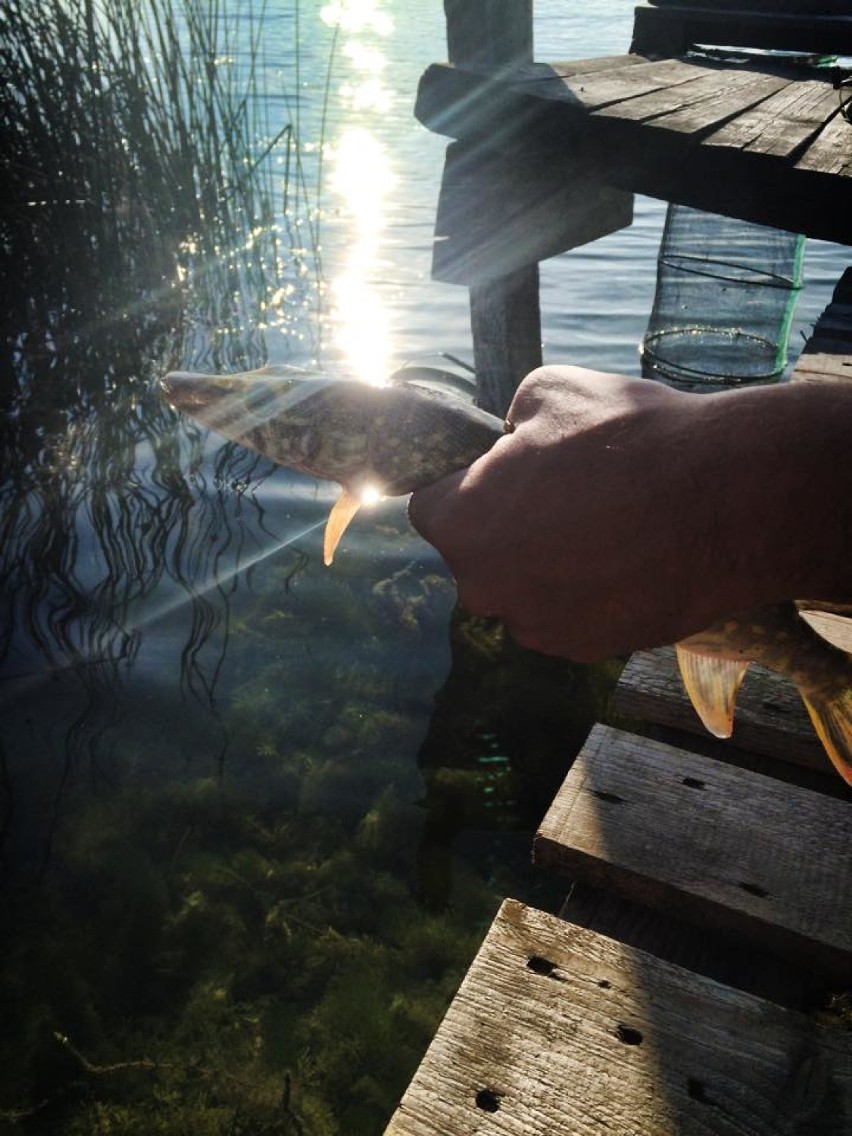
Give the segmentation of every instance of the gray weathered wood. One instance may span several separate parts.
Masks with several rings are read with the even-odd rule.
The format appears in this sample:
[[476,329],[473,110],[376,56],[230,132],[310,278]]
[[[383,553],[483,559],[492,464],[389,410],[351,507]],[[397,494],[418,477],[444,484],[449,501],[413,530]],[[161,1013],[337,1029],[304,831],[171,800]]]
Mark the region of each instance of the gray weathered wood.
[[564,178],[553,166],[536,167],[472,142],[454,142],[448,147],[437,210],[432,277],[449,283],[468,284],[493,279],[605,235],[632,223],[633,196],[603,184],[588,167],[578,170],[575,178]]
[[[532,253],[526,263],[505,273],[487,272],[488,280],[472,285],[470,292],[471,324],[479,405],[498,414],[505,413],[520,379],[542,363],[538,266]],[[494,73],[531,63],[533,56],[533,25],[532,0],[519,0],[511,5],[496,0],[445,0],[449,57],[452,64],[486,66]]]
[[637,65],[623,63],[633,57],[627,56],[620,60],[614,59],[612,68],[591,73],[573,73],[567,69],[563,75],[555,70],[550,82],[545,85],[543,78],[539,80],[538,95],[564,99],[565,95],[558,92],[560,87],[570,92],[580,106],[591,112],[655,95],[660,96],[662,92],[670,92],[666,98],[670,106],[676,105],[681,89],[697,80],[714,79],[718,85],[719,68],[712,64],[704,64],[678,59],[644,61]]
[[538,305],[539,283],[538,264],[532,264],[491,280],[473,284],[470,289],[471,324],[474,348],[474,363],[477,379],[477,404],[498,416],[505,416],[515,390],[523,377],[542,363],[540,310]]
[[[751,666],[738,695],[732,744],[738,748],[827,773],[833,770],[814,731],[800,697],[791,682],[759,666]],[[644,720],[670,728],[704,736],[706,731],[692,706],[679,675],[674,649],[668,647],[635,653],[627,663],[613,696],[613,710],[622,717]]]
[[852,124],[838,112],[815,138],[797,163],[797,168],[845,178],[852,178]]
[[447,33],[448,57],[452,63],[477,64],[494,69],[531,61],[533,57],[533,0],[512,0],[511,4],[502,0],[444,0]]
[[818,1025],[805,1017],[717,983],[509,899],[504,904],[386,1132],[386,1136],[699,1136],[843,1136],[852,1129],[852,1037]]
[[834,993],[831,982],[808,967],[798,966],[750,943],[745,951],[741,939],[675,917],[668,911],[655,910],[575,879],[559,912],[561,918],[687,969],[748,993],[796,1010],[812,1011],[815,1006],[828,1006]]
[[745,943],[751,942],[848,983],[852,976],[852,804],[597,724],[542,823],[534,843],[534,861],[684,918],[739,934]]
[[758,74],[746,71],[732,71],[721,84],[717,73],[707,73],[676,88],[671,88],[607,107],[598,112],[601,116],[646,123],[656,129],[665,129],[687,135],[711,131],[720,124],[760,103],[772,94],[788,86],[788,80],[773,74]]
[[798,151],[820,130],[837,108],[837,92],[833,89],[829,76],[791,83],[773,95],[722,125],[704,140],[707,146],[720,146],[788,158]]
[[[573,64],[524,68],[522,76],[497,81],[469,71],[432,66],[422,79],[416,107],[417,117],[429,127],[458,138],[469,130],[488,135],[493,145],[527,166],[550,166],[553,176],[569,179],[589,162],[605,184],[825,239],[852,243],[852,165],[849,158],[852,127],[840,117],[826,90],[816,96],[814,84],[825,87],[825,74],[776,62],[730,67],[694,60],[640,61],[627,56],[605,69],[572,72]],[[775,98],[789,108],[783,131],[772,127],[760,108],[769,108]],[[680,105],[677,100],[690,90],[702,96],[693,106]],[[746,144],[736,135],[741,117]],[[689,87],[698,74],[705,76],[698,87]],[[822,109],[823,121],[815,120],[817,107]]]
[[777,15],[782,13],[805,17],[849,14],[849,0],[646,0],[650,6],[658,8],[684,8],[710,10],[721,13],[725,12],[739,15],[746,11],[750,13],[760,12]]

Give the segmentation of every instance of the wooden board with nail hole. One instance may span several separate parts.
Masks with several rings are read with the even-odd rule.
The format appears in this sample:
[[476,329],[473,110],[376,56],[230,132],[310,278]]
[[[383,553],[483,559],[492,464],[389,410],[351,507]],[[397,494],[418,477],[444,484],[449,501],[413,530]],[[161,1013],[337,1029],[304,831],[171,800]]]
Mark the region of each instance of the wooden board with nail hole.
[[706,978],[512,900],[506,900],[386,1132],[386,1136],[734,1136],[777,1136],[781,1133],[836,1136],[852,1131],[852,1036]]
[[852,982],[852,809],[846,802],[603,725],[595,725],[534,838],[534,862],[688,920],[738,935],[746,950],[751,943],[847,984]]

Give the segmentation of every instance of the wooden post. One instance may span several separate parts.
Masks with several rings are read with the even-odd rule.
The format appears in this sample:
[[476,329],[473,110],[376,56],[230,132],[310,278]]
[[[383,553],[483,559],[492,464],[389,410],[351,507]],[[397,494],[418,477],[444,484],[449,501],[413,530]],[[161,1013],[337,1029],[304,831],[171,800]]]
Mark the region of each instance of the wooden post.
[[[538,263],[533,263],[509,273],[470,286],[471,322],[479,404],[493,413],[504,414],[521,379],[542,362]],[[449,61],[460,66],[486,66],[493,71],[533,62],[533,0],[445,0]]]
[[479,406],[495,414],[504,417],[516,388],[523,377],[542,363],[538,264],[534,263],[511,273],[470,286],[471,323]]

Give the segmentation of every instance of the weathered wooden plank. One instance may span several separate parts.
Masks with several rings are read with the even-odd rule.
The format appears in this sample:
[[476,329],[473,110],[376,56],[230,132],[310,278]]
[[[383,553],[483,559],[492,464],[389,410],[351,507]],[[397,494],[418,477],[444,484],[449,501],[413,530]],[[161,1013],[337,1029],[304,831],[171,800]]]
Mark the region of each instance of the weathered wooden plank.
[[787,158],[796,153],[819,131],[836,107],[837,96],[828,77],[793,82],[723,125],[704,140],[706,145],[727,147]]
[[501,0],[444,0],[447,34],[448,58],[452,61],[501,68],[514,63],[531,61],[533,54],[533,0],[514,0],[509,6]]
[[852,1130],[852,1042],[848,1033],[819,1026],[804,1016],[701,977],[640,951],[507,899],[386,1131],[386,1136],[712,1136],[842,1136]]
[[792,375],[796,380],[819,381],[832,378],[839,379],[852,379],[852,355],[848,354],[850,344],[845,340],[833,340],[826,338],[819,341],[819,350],[811,352],[804,351],[797,361]]
[[632,223],[633,195],[603,184],[585,164],[569,179],[555,166],[534,167],[511,156],[467,141],[451,143],[447,151],[438,203],[432,267],[433,278],[448,282],[466,284],[485,281],[593,240]]
[[573,61],[561,61],[546,63],[541,62],[532,64],[528,74],[521,68],[516,74],[516,81],[521,82],[527,80],[551,79],[555,76],[562,77],[584,74],[588,75],[598,71],[610,71],[651,62],[640,54],[634,54],[605,56]]
[[852,805],[844,802],[598,724],[575,762],[535,837],[534,860],[539,863],[687,919],[735,933],[789,959],[811,966],[844,982],[852,981]]
[[705,132],[737,116],[787,86],[789,81],[781,76],[747,70],[740,71],[734,70],[726,74],[722,82],[718,73],[705,73],[693,80],[676,88],[670,88],[601,109],[596,114],[649,125],[686,134]]
[[[533,92],[540,97],[564,101],[566,88],[577,104],[589,111],[600,110],[609,106],[648,97],[661,92],[671,91],[670,102],[674,102],[682,85],[708,78],[708,71],[718,77],[719,71],[712,64],[696,63],[679,59],[669,59],[661,61],[646,61],[639,65],[627,66],[618,65],[603,71],[585,74],[552,75],[549,84],[542,75],[537,81]],[[529,84],[521,84],[518,89],[529,89]]]
[[530,124],[539,125],[546,137],[549,104],[559,104],[562,110],[583,117],[585,111],[694,79],[705,71],[701,65],[679,61],[649,62],[638,56],[622,56],[599,60],[583,60],[572,63],[514,65],[510,71],[471,66],[429,65],[419,83],[414,112],[417,119],[431,130],[457,138],[471,138],[488,134],[493,147],[498,144],[497,136],[503,136],[510,147],[521,137]]
[[662,8],[681,8],[711,10],[721,12],[740,14],[747,8],[748,12],[763,12],[775,15],[782,13],[804,16],[848,15],[849,7],[849,0],[646,0],[651,7]]
[[[748,671],[739,693],[731,742],[732,746],[829,774],[832,767],[814,731],[800,697],[791,681],[753,664]],[[673,647],[636,652],[627,663],[613,696],[613,710],[620,715],[703,736],[707,733],[687,695],[680,677]]]
[[852,178],[852,124],[843,117],[838,111],[809,145],[797,163],[797,168],[845,178]]
[[[848,204],[848,178],[825,176],[817,170],[793,166],[791,158],[752,150],[700,144],[701,135],[669,130],[661,125],[590,113],[574,98],[535,94],[529,82],[520,89],[509,83],[486,82],[482,77],[435,66],[422,79],[416,107],[417,116],[428,128],[457,137],[487,135],[489,144],[532,166],[550,166],[568,179],[588,162],[592,164],[601,180],[616,187],[829,240],[852,244],[852,212]],[[718,72],[720,87],[726,83],[726,72]],[[568,86],[556,79],[570,97]]]
[[632,947],[649,952],[658,958],[788,1008],[808,1012],[819,1006],[828,1006],[835,992],[831,982],[808,967],[798,966],[752,944],[745,951],[741,939],[676,918],[668,911],[659,911],[574,879],[559,913],[561,918]]

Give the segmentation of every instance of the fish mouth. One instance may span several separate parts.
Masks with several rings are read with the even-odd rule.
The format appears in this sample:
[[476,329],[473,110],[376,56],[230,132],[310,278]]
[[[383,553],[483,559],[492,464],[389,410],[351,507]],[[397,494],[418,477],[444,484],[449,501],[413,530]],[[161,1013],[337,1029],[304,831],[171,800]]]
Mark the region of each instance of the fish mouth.
[[[160,389],[168,403],[175,409],[232,438],[263,424],[271,417],[281,412],[282,402],[286,397],[279,379],[278,385],[269,381],[269,376],[248,373],[244,375],[222,376],[177,371],[166,374],[160,381]],[[291,386],[301,385],[291,381],[283,384],[284,391]]]
[[208,409],[229,394],[235,394],[234,386],[221,378],[197,373],[176,371],[168,373],[160,381],[160,389],[170,404],[176,409],[191,414]]

